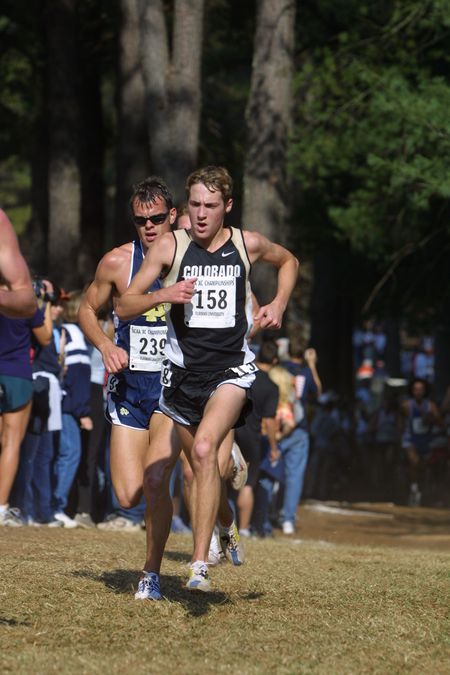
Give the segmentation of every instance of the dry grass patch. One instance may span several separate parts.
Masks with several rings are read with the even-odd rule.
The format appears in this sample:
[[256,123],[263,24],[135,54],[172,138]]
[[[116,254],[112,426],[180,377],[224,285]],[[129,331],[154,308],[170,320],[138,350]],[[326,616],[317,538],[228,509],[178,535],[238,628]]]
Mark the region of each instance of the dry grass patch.
[[270,673],[448,673],[450,660],[449,581],[450,554],[350,546],[324,546],[314,542],[295,543],[283,539],[247,542],[248,562],[239,569],[226,564],[211,571],[216,591],[198,596],[183,589],[191,546],[190,536],[171,535],[163,564],[162,585],[167,601],[158,603],[133,600],[145,548],[145,534],[116,533],[82,530],[0,529],[2,572],[0,583],[0,645],[1,673],[183,673],[236,671],[249,674]]

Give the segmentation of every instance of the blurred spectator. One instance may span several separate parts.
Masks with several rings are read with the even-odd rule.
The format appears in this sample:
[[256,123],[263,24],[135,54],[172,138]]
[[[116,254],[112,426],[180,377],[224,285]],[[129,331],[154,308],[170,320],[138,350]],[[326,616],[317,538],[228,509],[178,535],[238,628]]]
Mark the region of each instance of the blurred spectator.
[[[255,381],[250,389],[253,406],[250,415],[246,418],[244,426],[235,430],[235,438],[248,465],[248,474],[246,483],[239,493],[237,500],[237,504],[239,512],[239,530],[241,535],[248,536],[250,532],[250,525],[253,511],[255,506],[254,523],[259,534],[264,534],[263,530],[264,516],[263,511],[265,507],[255,505],[255,493],[257,489],[264,490],[263,487],[257,488],[262,449],[261,444],[262,425],[268,438],[267,446],[271,462],[278,462],[279,452],[276,442],[275,433],[275,418],[279,397],[278,388],[270,379],[268,375],[269,370],[277,361],[278,348],[274,340],[267,340],[262,343],[256,358],[257,371]],[[265,504],[265,496],[264,491],[261,496]]]
[[447,437],[448,445],[448,449],[450,453],[450,386],[448,386],[447,390],[441,405],[441,412],[444,419],[445,428]]
[[395,488],[395,469],[398,458],[401,424],[398,402],[393,396],[386,395],[379,406],[374,412],[369,420],[368,431],[370,439],[369,484],[374,490],[376,495],[381,495],[383,499],[393,499]]
[[51,318],[49,312],[46,318],[44,309],[37,309],[31,319],[12,319],[0,314],[0,423],[1,443],[0,466],[0,525],[18,526],[23,524],[19,511],[9,508],[8,501],[18,467],[21,442],[25,434],[31,410],[33,391],[31,357],[30,359],[32,333],[40,344],[49,345],[51,338]]
[[355,395],[355,399],[361,403],[367,411],[372,412],[375,407],[375,403],[372,388],[372,379],[374,374],[374,370],[372,364],[368,362],[364,362],[358,370],[356,374]]
[[433,426],[444,427],[443,421],[439,410],[436,405],[429,397],[429,385],[426,381],[415,377],[410,386],[410,397],[402,403],[401,410],[404,420],[404,429],[402,439],[402,447],[406,453],[409,471],[409,505],[418,507],[421,503],[422,494],[419,483],[426,461],[430,458],[432,450],[431,443],[433,436]]
[[177,211],[176,229],[191,229],[191,223],[188,212],[187,205],[183,204]]
[[52,474],[56,443],[56,438],[62,426],[60,377],[61,367],[53,335],[53,326],[57,324],[62,313],[62,301],[66,298],[65,293],[49,280],[42,280],[43,288],[43,296],[46,302],[45,315],[51,337],[50,345],[42,346],[34,340],[33,379],[33,397],[31,414],[27,430],[21,446],[19,469],[16,478],[12,498],[14,505],[19,508],[25,521],[29,524],[46,524],[50,526],[63,526],[60,522],[55,520],[52,504]]
[[430,383],[434,383],[434,352],[433,339],[430,337],[426,337],[422,339],[419,347],[413,358],[413,377],[422,379]]
[[81,430],[91,431],[93,427],[92,420],[90,416],[90,382],[91,370],[88,346],[81,330],[77,324],[77,315],[82,295],[80,291],[72,291],[64,306],[61,333],[60,350],[63,366],[63,374],[62,427],[57,458],[55,464],[55,482],[54,499],[55,519],[61,521],[65,527],[77,527],[78,523],[65,513],[71,488],[79,466],[81,455]]
[[337,464],[337,440],[339,432],[339,423],[338,418],[334,413],[334,407],[337,397],[333,392],[326,392],[318,397],[318,402],[311,425],[312,451],[308,469],[307,492],[308,496],[315,496],[320,500],[328,499],[332,473]]
[[381,324],[369,320],[364,323],[362,328],[355,329],[353,336],[354,367],[356,372],[362,368],[372,367],[377,362],[384,362],[385,358],[386,344],[387,337]]
[[[90,356],[91,375],[90,382],[90,400],[91,416],[93,424],[92,430],[82,430],[82,453],[75,484],[75,495],[76,513],[74,519],[79,525],[86,528],[94,527],[96,522],[103,520],[106,508],[106,492],[105,478],[106,450],[108,439],[109,426],[104,413],[106,402],[105,388],[106,372],[100,351],[88,343],[88,349]],[[114,332],[113,322],[107,311],[99,312],[98,320],[104,332],[113,338]],[[99,477],[101,472],[103,479],[103,490],[101,489]]]
[[302,493],[304,478],[309,452],[309,435],[307,409],[308,404],[314,402],[323,389],[317,370],[317,354],[313,348],[309,348],[304,351],[298,344],[290,347],[290,358],[281,364],[294,378],[294,397],[293,401],[294,419],[294,428],[290,434],[280,440],[280,446],[285,464],[285,481],[281,513],[282,519],[282,527],[284,534],[293,534],[295,530],[296,512]]

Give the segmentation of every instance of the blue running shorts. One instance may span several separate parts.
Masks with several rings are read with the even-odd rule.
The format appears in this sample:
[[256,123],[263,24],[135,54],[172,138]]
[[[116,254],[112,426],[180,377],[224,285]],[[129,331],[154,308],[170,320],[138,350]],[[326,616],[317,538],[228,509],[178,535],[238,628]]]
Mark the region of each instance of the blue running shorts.
[[109,374],[107,388],[107,402],[105,414],[108,421],[112,424],[139,430],[148,431],[150,420],[153,413],[160,413],[159,402],[161,390],[160,373],[132,373],[127,371],[116,374]]

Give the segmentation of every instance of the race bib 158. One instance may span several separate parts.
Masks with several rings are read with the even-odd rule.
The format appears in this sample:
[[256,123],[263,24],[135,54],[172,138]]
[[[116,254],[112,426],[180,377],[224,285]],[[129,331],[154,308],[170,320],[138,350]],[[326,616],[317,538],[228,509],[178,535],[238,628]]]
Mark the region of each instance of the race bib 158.
[[196,284],[196,291],[192,299],[191,303],[185,305],[185,311],[184,316],[186,326],[204,328],[226,328],[235,326],[236,304],[236,277],[216,277],[202,276],[197,279]]

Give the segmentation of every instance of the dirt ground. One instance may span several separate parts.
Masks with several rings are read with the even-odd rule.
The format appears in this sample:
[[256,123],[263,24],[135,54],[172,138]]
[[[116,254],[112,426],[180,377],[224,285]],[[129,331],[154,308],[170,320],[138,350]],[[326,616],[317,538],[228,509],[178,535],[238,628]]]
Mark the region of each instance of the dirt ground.
[[[310,500],[302,504],[299,510],[297,529],[294,539],[307,540],[316,540],[336,544],[352,544],[368,546],[385,546],[441,552],[450,552],[450,509],[420,507],[414,508],[386,503],[366,503],[318,502]],[[283,536],[278,530],[276,536]]]

